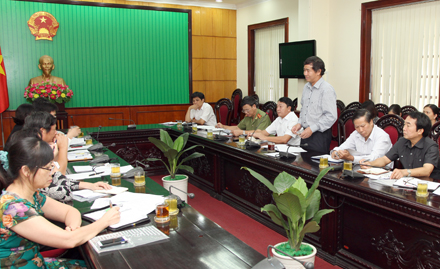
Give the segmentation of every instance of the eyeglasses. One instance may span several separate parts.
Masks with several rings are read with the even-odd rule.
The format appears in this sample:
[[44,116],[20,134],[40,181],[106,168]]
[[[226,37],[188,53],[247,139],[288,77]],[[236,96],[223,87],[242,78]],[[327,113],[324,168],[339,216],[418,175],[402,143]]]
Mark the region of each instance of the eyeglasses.
[[51,174],[54,170],[55,167],[52,163],[51,168],[49,168],[37,166],[37,168],[43,169],[49,171],[50,171]]
[[250,112],[250,109],[245,109],[247,110],[241,110],[243,111],[241,112],[246,114]]

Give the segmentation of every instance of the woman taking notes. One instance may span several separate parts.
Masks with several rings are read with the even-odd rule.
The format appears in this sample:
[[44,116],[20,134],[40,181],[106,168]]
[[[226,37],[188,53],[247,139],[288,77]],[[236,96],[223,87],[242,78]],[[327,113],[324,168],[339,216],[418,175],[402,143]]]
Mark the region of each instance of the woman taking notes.
[[[120,216],[119,207],[112,207],[100,220],[81,228],[81,216],[78,210],[70,206],[63,204],[41,194],[37,190],[48,186],[52,180],[53,168],[53,150],[47,143],[36,138],[26,138],[11,145],[8,152],[0,151],[0,186],[3,191],[0,197],[0,214],[1,218],[0,227],[0,267],[29,268],[43,268],[45,264],[48,268],[64,266],[68,268],[73,265],[84,266],[84,262],[76,260],[56,260],[50,259],[52,264],[45,262],[39,251],[39,244],[59,248],[72,248],[87,242],[108,226],[119,222]],[[65,231],[47,220],[48,219],[63,222],[66,226]]]

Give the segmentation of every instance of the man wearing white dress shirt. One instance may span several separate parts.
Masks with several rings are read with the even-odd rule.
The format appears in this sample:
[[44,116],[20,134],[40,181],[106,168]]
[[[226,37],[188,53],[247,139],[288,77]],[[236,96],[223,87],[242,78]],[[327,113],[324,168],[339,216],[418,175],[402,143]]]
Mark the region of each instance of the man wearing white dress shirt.
[[191,100],[193,104],[189,107],[185,116],[185,122],[191,122],[196,123],[202,125],[216,126],[217,122],[216,117],[212,108],[208,103],[205,103],[205,98],[203,93],[199,92],[194,92],[191,96]]
[[[291,110],[293,103],[291,99],[287,97],[283,97],[278,100],[277,106],[277,112],[278,116],[273,123],[264,130],[258,130],[254,133],[253,137],[272,142],[279,144],[300,145],[300,136],[294,135],[291,131],[292,127],[298,122],[298,117]],[[276,137],[268,135],[274,135],[278,135]]]
[[[391,148],[392,144],[389,136],[385,131],[374,124],[371,112],[365,109],[358,109],[353,116],[353,122],[355,130],[343,144],[331,151],[332,158],[352,161],[356,163],[363,159],[368,159],[369,161],[373,161],[384,156]],[[353,150],[358,152],[360,156],[354,156],[350,154],[348,150]]]

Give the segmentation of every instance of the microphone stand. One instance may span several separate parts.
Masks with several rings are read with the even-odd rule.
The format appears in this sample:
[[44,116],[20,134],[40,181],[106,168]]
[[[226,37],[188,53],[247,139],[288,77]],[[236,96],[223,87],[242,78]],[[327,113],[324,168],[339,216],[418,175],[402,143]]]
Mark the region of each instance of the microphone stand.
[[99,137],[100,129],[102,128],[101,124],[98,128],[97,139],[96,139],[99,143]]
[[131,119],[122,119],[112,118],[110,117],[107,119],[112,120],[116,120],[129,121],[133,122],[133,124],[129,124],[127,127],[127,130],[132,129],[136,129],[136,125],[134,121]]
[[[254,149],[252,148],[256,149],[262,147],[259,144],[249,140],[248,139],[245,143],[246,149]],[[268,114],[266,113],[262,118],[260,122],[257,126],[254,131],[250,136],[252,139],[253,137],[253,136],[260,125],[262,124],[263,120]]]

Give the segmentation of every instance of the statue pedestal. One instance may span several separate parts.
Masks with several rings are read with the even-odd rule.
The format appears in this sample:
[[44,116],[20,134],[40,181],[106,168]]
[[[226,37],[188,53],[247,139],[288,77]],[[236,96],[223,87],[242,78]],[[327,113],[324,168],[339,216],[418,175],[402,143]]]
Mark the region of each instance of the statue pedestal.
[[69,128],[68,121],[68,114],[65,110],[65,103],[54,103],[56,104],[58,108],[57,115],[57,129],[67,129]]

